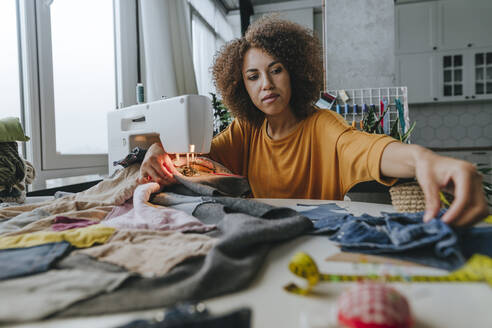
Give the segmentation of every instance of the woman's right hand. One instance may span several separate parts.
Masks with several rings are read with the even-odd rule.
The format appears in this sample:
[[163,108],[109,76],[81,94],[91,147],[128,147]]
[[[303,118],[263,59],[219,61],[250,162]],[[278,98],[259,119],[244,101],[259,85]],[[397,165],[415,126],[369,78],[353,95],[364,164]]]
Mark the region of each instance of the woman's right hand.
[[154,143],[147,151],[140,168],[140,175],[138,179],[138,183],[145,183],[151,181],[159,183],[162,186],[167,186],[176,183],[176,180],[173,175],[177,172],[171,159],[168,153],[165,151],[160,143]]

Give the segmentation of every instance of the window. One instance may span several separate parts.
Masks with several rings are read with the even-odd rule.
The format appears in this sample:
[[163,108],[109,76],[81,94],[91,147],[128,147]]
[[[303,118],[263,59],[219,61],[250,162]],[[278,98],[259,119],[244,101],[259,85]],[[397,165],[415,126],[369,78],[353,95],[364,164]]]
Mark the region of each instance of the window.
[[16,5],[16,0],[2,0],[0,3],[0,42],[2,49],[0,53],[0,98],[2,101],[0,111],[0,118],[12,116],[20,118],[21,114],[20,105],[19,62]]
[[443,79],[444,83],[443,88],[443,96],[459,96],[463,95],[463,55],[447,55],[443,57]]
[[107,153],[107,112],[115,109],[115,74],[112,0],[55,0],[50,8],[53,69],[53,82],[56,141],[56,154],[102,154]]
[[115,109],[115,94],[113,9],[112,0],[56,0],[51,3],[44,1],[38,1],[36,7],[38,19],[38,60],[44,64],[39,67],[40,88],[41,120],[42,157],[43,169],[64,169],[80,167],[100,167],[103,172],[107,162],[107,112]]
[[[22,94],[26,133],[31,137],[30,142],[26,143],[26,158],[33,163],[37,173],[32,190],[47,188],[46,181],[64,184],[67,177],[86,177],[82,180],[92,180],[95,175],[106,174],[108,170],[107,153],[107,112],[116,109],[115,39],[114,6],[121,6],[121,0],[1,0],[0,5],[0,21],[2,40],[2,60],[0,65],[4,65],[3,54],[3,44],[10,44],[3,40],[4,25],[8,22],[3,15],[16,19],[14,8],[17,3],[19,34],[19,38],[13,42],[20,52],[22,79]],[[8,85],[15,85],[10,80],[16,77],[9,77]],[[3,70],[0,83],[5,82]],[[9,63],[8,67],[15,67],[16,63]],[[131,67],[132,62],[125,62],[127,67]],[[6,8],[6,2],[14,4]],[[121,22],[122,17],[115,15]]]

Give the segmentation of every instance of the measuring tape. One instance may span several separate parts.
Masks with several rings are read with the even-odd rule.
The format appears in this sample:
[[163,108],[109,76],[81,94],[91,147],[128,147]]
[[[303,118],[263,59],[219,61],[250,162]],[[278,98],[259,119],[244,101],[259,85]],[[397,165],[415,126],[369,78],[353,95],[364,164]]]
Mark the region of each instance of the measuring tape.
[[302,288],[293,283],[287,285],[283,288],[289,292],[302,295],[308,294],[316,284],[323,281],[330,282],[354,282],[368,280],[379,280],[385,282],[454,282],[458,283],[469,282],[487,282],[492,288],[492,258],[483,255],[475,254],[470,259],[464,266],[448,275],[440,276],[435,276],[417,275],[411,276],[387,275],[353,275],[320,273],[316,264],[312,258],[307,253],[299,252],[292,259],[289,264],[289,268],[294,274],[307,280],[308,284],[307,288]]
[[[440,191],[439,193],[441,202],[448,207],[451,205],[447,199],[446,198],[443,192]],[[484,222],[491,224],[492,224],[492,215],[490,215],[483,219],[483,223]]]

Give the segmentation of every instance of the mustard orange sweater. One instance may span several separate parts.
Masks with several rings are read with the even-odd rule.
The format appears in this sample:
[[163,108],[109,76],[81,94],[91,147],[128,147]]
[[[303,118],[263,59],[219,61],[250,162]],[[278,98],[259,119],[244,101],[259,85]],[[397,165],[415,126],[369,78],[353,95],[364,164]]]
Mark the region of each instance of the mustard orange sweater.
[[375,180],[386,185],[392,184],[396,180],[383,177],[380,172],[380,160],[385,147],[396,140],[388,136],[371,134],[359,131],[349,126],[341,116],[329,110],[319,110],[304,120],[288,135],[279,140],[273,140],[266,134],[266,119],[260,127],[254,127],[247,123],[234,120],[229,127],[213,139],[209,157],[223,164],[233,172],[248,177],[254,198],[299,198],[340,200],[352,186],[363,181]]

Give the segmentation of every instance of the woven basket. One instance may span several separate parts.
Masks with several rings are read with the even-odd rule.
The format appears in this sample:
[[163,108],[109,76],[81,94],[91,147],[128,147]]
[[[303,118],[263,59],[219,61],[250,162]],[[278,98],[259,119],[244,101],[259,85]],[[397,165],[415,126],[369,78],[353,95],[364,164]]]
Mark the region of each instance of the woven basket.
[[392,204],[398,212],[419,212],[425,210],[425,198],[424,194],[422,190],[417,182],[410,182],[408,183],[404,183],[390,188],[389,190],[392,202]]

